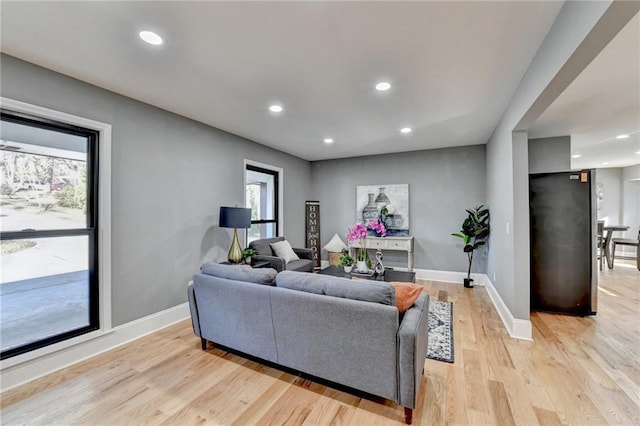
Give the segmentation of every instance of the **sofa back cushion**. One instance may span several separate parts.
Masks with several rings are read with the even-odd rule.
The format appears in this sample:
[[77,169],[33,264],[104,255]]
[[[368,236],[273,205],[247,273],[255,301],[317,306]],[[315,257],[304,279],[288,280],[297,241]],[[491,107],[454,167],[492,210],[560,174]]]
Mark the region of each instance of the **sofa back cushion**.
[[395,306],[396,302],[395,289],[387,283],[383,282],[378,282],[370,280],[354,281],[344,278],[331,276],[290,271],[283,271],[276,276],[276,286],[284,288],[317,294],[388,305]]
[[206,262],[201,267],[201,271],[203,274],[234,280],[266,285],[275,286],[275,279],[277,274],[276,270],[269,268],[257,268],[255,269],[248,266],[218,264],[211,262]]
[[270,244],[275,243],[280,241],[284,241],[285,237],[278,237],[274,238],[271,238],[252,241],[249,245],[249,247],[255,250],[257,255],[275,256],[270,245]]

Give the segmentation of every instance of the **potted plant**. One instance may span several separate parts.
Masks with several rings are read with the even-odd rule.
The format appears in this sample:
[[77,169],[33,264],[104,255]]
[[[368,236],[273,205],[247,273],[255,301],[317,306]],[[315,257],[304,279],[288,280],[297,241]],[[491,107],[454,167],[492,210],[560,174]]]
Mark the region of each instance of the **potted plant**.
[[254,249],[250,248],[247,248],[243,250],[243,256],[245,260],[245,263],[249,265],[251,264],[251,257],[256,254],[256,251]]
[[354,258],[347,252],[345,251],[340,255],[339,260],[340,266],[343,266],[345,273],[350,273],[352,269],[355,262]]
[[376,219],[367,221],[366,224],[358,222],[352,227],[348,229],[346,236],[350,244],[358,242],[359,246],[356,252],[357,270],[362,273],[367,273],[371,265],[369,258],[368,260],[366,241],[368,230],[371,230],[375,232],[377,236],[385,237],[387,233],[386,228],[383,223]]
[[489,220],[490,216],[489,209],[481,205],[472,210],[466,209],[468,217],[463,221],[461,232],[450,234],[463,240],[464,244],[463,251],[468,255],[468,267],[467,278],[464,279],[464,286],[468,288],[473,288],[473,281],[470,277],[473,259],[474,251],[485,245],[490,233],[490,227]]

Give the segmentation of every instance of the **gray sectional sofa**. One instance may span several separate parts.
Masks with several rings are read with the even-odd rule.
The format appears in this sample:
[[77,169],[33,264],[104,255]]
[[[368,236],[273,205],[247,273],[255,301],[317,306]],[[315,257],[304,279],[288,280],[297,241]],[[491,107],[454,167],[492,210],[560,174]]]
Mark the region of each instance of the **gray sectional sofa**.
[[367,280],[356,281],[330,276],[289,271],[278,273],[272,269],[262,269],[205,263],[188,288],[188,296],[194,333],[201,338],[203,350],[210,341],[268,361],[397,402],[404,407],[405,421],[409,424],[418,398],[427,350],[429,297],[425,292],[401,317],[395,305],[395,288],[387,283]]

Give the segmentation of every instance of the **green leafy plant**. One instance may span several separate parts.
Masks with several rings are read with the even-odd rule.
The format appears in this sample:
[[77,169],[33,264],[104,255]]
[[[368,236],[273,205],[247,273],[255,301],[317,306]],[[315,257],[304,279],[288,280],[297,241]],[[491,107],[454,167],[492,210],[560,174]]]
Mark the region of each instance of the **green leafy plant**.
[[340,266],[346,267],[353,266],[355,262],[354,258],[346,252],[342,253],[339,257]]
[[452,233],[451,235],[461,239],[464,243],[463,251],[467,254],[469,263],[467,275],[467,282],[470,283],[472,281],[470,276],[473,259],[474,251],[485,245],[490,233],[490,211],[483,204],[472,210],[468,209],[466,211],[468,215],[463,222],[461,231],[458,233]]
[[256,253],[257,252],[253,249],[251,248],[247,248],[243,250],[243,256],[246,257],[250,257],[255,255]]

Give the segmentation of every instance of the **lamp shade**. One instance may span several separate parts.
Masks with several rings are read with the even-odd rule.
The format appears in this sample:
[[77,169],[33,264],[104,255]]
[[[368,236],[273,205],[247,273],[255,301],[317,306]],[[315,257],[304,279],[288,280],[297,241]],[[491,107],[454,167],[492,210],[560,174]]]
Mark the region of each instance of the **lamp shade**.
[[251,228],[251,208],[227,207],[220,207],[219,226],[225,228]]

